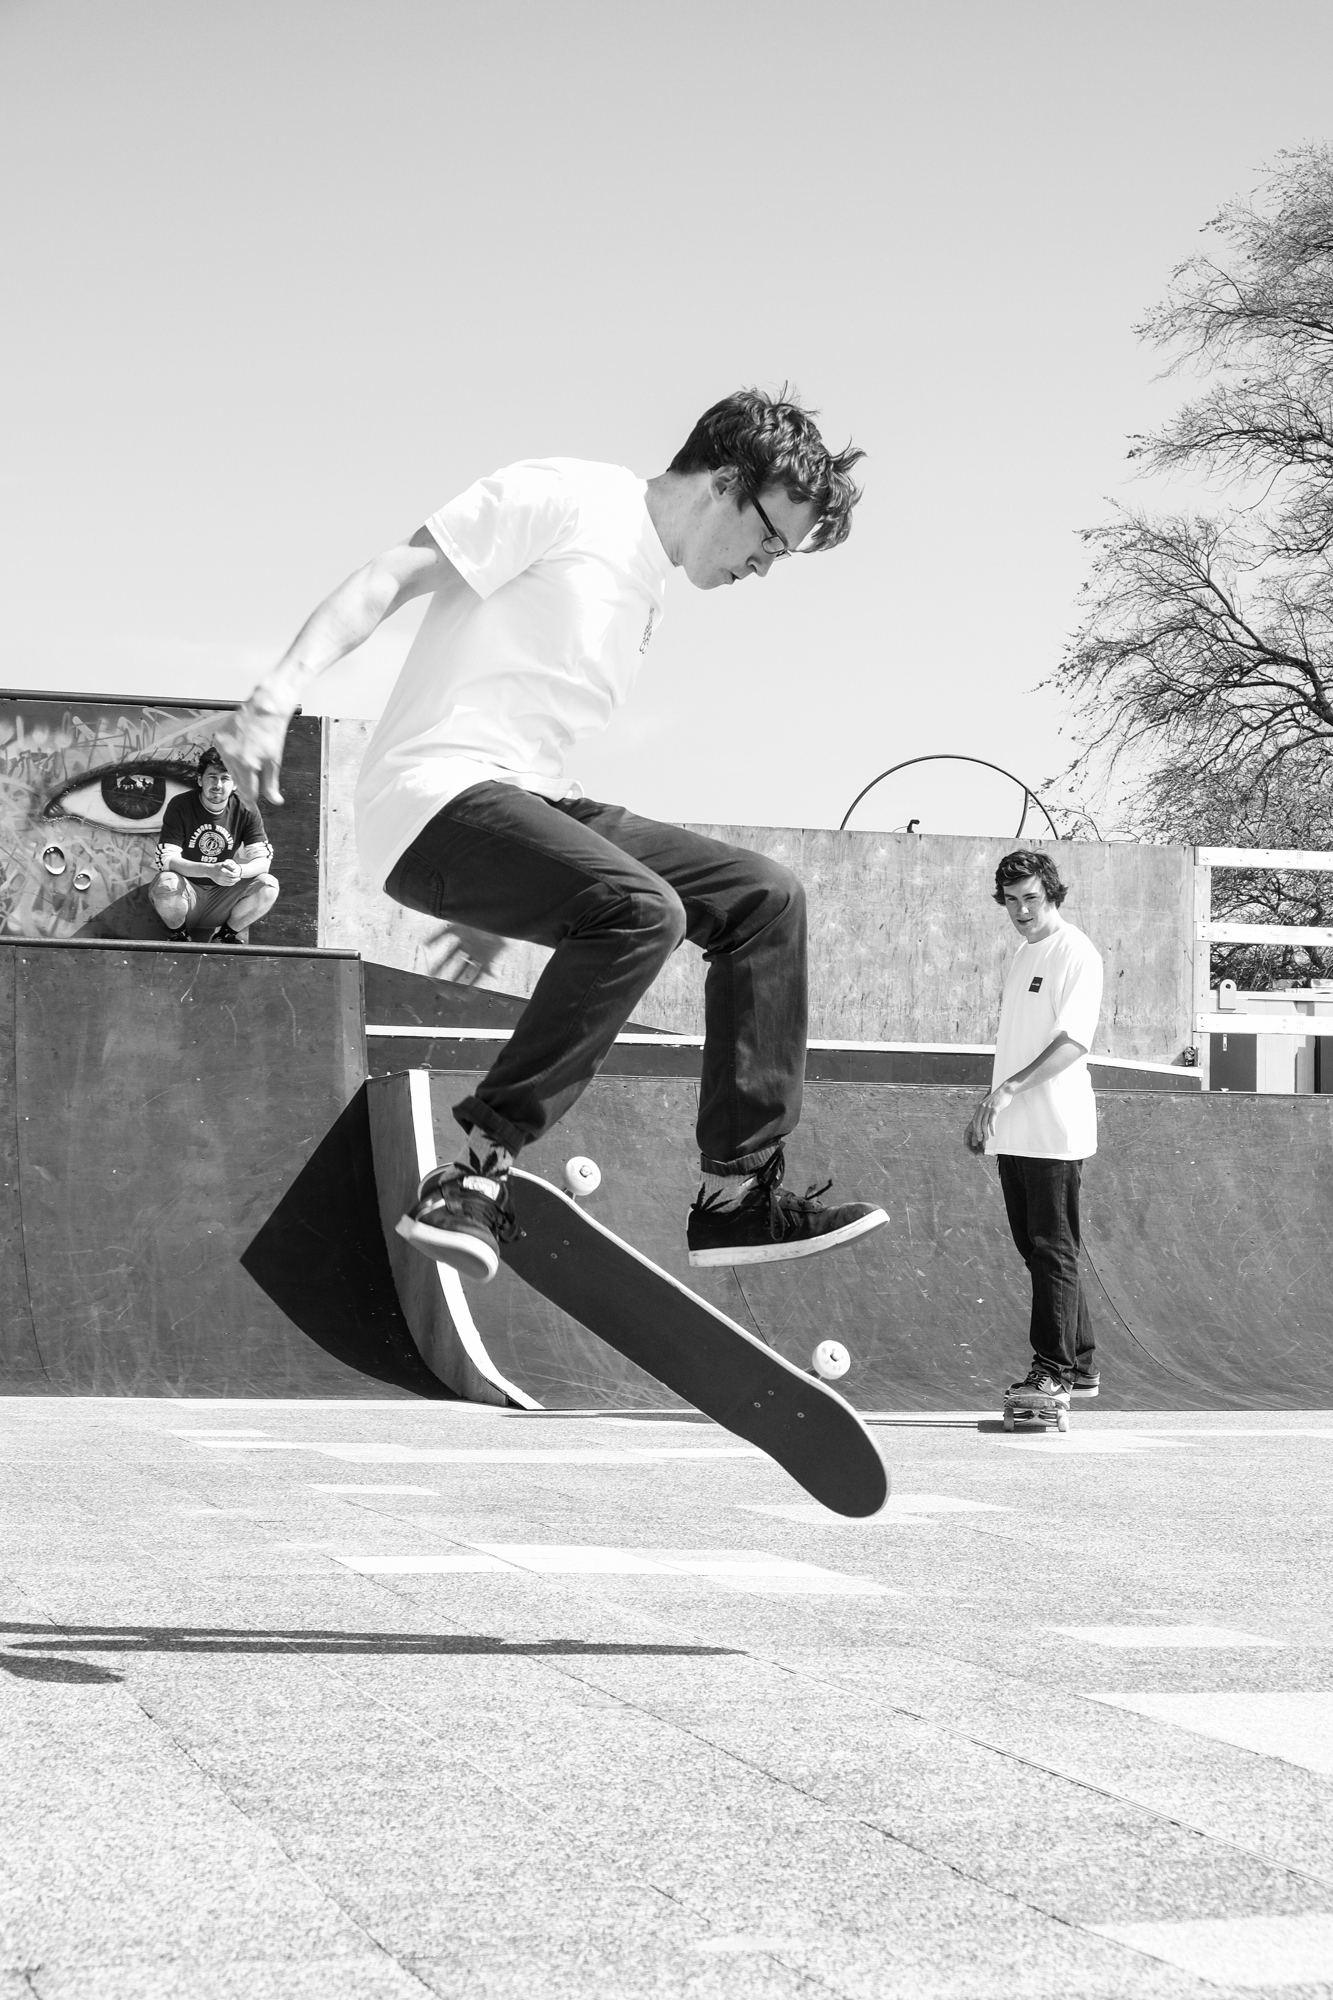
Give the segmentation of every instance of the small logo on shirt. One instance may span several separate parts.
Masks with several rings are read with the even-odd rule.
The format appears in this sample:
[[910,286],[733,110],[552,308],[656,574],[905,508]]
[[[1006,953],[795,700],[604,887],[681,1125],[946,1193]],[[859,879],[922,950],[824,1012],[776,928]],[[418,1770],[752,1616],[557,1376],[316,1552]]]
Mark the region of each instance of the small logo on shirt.
[[646,653],[653,631],[656,614],[655,609],[650,611],[647,623],[644,630],[639,650],[640,657]]
[[1043,981],[1043,976],[1039,975],[1033,978],[1028,989],[1029,992],[1035,994],[1040,992]]

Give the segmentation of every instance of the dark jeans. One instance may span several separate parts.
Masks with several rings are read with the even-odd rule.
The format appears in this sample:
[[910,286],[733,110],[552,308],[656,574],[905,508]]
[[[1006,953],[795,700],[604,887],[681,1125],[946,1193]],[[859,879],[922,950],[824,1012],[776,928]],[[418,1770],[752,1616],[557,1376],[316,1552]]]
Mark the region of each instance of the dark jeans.
[[556,801],[491,781],[463,792],[438,813],[395,866],[384,887],[393,900],[430,916],[554,948],[517,1027],[474,1095],[454,1107],[454,1115],[515,1151],[547,1130],[572,1105],[595,1074],[632,1010],[684,937],[702,948],[706,961],[704,1054],[696,1131],[706,1167],[744,1170],[799,1122],[807,1024],[805,904],[802,886],[786,869],[758,855],[588,799]]
[[1000,1154],[998,1158],[1000,1182],[1013,1239],[1032,1277],[1030,1340],[1035,1359],[1068,1388],[1075,1374],[1096,1372],[1093,1332],[1077,1265],[1081,1246],[1079,1207],[1082,1162]]

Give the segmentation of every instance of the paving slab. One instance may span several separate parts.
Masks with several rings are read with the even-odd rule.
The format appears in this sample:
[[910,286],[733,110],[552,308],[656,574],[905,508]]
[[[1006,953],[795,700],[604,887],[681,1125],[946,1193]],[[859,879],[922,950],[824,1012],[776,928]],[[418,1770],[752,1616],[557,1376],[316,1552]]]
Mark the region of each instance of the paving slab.
[[[884,1426],[900,1507],[875,1525],[821,1519],[768,1462],[731,1457],[710,1426],[523,1417],[406,1402],[348,1405],[64,1399],[0,1403],[0,1811],[15,1829],[0,1890],[0,2000],[150,2000],[451,1995],[835,1995],[912,2000],[1201,2000],[1227,1991],[1206,1951],[1287,1926],[1275,1993],[1317,1958],[1333,1914],[1333,1773],[1291,1759],[1329,1707],[1333,1588],[1315,1528],[1329,1479],[1333,1417],[1080,1413],[1079,1432],[1130,1448],[1058,1457],[1014,1450],[983,1422]],[[436,1562],[488,1551],[498,1568],[360,1575],[338,1556]],[[793,1595],[791,1566],[873,1586],[874,1595]],[[699,1457],[613,1457],[608,1444],[685,1435]]]

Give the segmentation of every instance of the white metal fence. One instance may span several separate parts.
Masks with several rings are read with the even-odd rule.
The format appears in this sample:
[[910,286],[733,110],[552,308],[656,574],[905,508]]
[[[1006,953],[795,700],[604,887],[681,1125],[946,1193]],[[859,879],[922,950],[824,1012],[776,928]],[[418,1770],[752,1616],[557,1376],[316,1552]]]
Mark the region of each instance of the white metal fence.
[[[1199,846],[1195,851],[1194,884],[1194,1030],[1199,1039],[1199,1061],[1205,1089],[1209,1087],[1209,1036],[1216,1033],[1253,1034],[1309,1037],[1319,1034],[1318,1017],[1310,1013],[1276,1014],[1268,1011],[1216,1010],[1211,1005],[1210,945],[1214,943],[1266,943],[1333,947],[1333,926],[1254,924],[1214,921],[1211,914],[1213,869],[1289,872],[1333,872],[1333,852]],[[1333,1031],[1333,1018],[1325,1023]]]

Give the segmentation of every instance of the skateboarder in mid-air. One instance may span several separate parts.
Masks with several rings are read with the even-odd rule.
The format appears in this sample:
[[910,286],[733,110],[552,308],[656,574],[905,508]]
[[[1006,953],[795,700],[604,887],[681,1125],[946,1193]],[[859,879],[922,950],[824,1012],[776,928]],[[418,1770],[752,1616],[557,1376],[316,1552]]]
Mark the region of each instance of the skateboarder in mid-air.
[[965,1131],[965,1142],[974,1153],[997,1154],[1001,1187],[1013,1239],[1032,1277],[1031,1369],[1006,1392],[1006,1409],[1066,1421],[1071,1395],[1096,1396],[1100,1382],[1091,1323],[1079,1273],[1081,1165],[1096,1149],[1096,1106],[1087,1065],[1102,1002],[1102,959],[1088,937],[1059,915],[1067,891],[1051,859],[1040,852],[1019,850],[1004,857],[996,870],[995,895],[1021,939],[1004,984],[991,1090],[977,1107]]
[[703,1181],[686,1223],[691,1264],[722,1265],[796,1258],[844,1243],[888,1220],[866,1202],[828,1206],[783,1188],[784,1141],[799,1122],[806,1042],[806,936],[803,888],[787,870],[756,854],[583,797],[562,776],[566,748],[604,725],[626,696],[659,623],[672,567],[705,591],[763,576],[792,553],[829,551],[847,538],[859,490],[850,475],[861,451],[830,452],[799,402],[742,390],[706,411],[666,471],[646,482],[622,467],[563,458],[519,462],[481,480],[430,517],[414,535],[358,570],[313,613],[284,657],[216,734],[243,801],[275,801],[286,726],[310,681],[361,643],[408,599],[429,593],[433,599],[368,748],[354,799],[361,865],[397,902],[431,917],[554,948],[514,1034],[474,1093],[453,1108],[467,1139],[457,1162],[428,1173],[399,1229],[419,1250],[473,1278],[490,1279],[514,1226],[507,1177],[517,1154],[565,1113],[591,1080],[638,1001],[683,938],[701,946],[707,963],[704,1048],[697,1128]]

